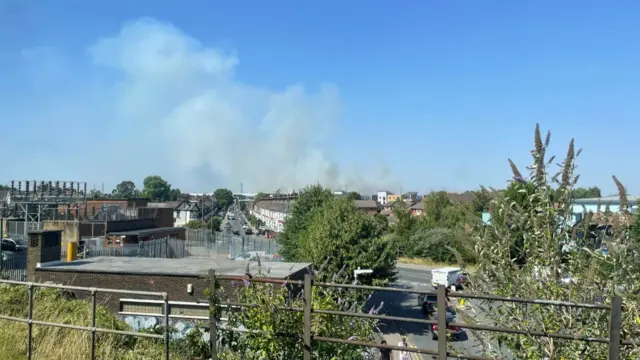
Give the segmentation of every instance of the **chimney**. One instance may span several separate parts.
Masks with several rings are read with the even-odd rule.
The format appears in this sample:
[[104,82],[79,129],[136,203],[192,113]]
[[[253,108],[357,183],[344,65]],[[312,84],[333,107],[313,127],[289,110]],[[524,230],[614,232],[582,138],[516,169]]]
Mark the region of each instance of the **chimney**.
[[27,269],[27,281],[32,282],[36,281],[35,276],[35,271],[38,265],[43,263],[61,260],[61,230],[39,230],[29,232],[28,236]]

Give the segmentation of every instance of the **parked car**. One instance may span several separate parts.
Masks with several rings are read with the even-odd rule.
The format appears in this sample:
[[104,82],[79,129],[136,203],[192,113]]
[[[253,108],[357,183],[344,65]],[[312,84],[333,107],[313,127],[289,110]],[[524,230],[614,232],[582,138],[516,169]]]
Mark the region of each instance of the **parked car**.
[[3,238],[1,244],[1,250],[4,251],[14,252],[19,251],[16,243],[14,240],[7,238]]
[[245,230],[245,234],[248,235],[252,235],[253,233],[252,229],[248,227]]

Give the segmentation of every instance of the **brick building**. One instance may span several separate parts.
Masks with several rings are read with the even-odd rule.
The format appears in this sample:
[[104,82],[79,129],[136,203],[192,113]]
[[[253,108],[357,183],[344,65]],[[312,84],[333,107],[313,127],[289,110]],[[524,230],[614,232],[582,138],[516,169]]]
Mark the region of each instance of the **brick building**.
[[[210,285],[207,277],[208,271],[212,269],[218,274],[243,276],[247,270],[255,276],[261,272],[257,262],[232,261],[225,258],[213,259],[190,258],[172,259],[129,257],[97,257],[68,262],[60,261],[60,246],[61,240],[60,231],[37,231],[29,234],[29,242],[27,272],[27,281],[46,282],[75,286],[158,292],[167,292],[168,298],[176,312],[183,314],[190,311],[202,311],[202,302],[205,298],[203,291]],[[135,295],[120,296],[113,294],[98,294],[98,302],[118,314],[139,313],[158,306],[158,299]],[[264,262],[259,265],[264,272],[268,269],[270,278],[283,279],[302,280],[310,265],[306,263]],[[232,294],[230,282],[222,282],[223,294]],[[81,291],[73,293],[78,298],[85,298],[89,295]],[[193,288],[193,294],[187,291],[190,284]]]

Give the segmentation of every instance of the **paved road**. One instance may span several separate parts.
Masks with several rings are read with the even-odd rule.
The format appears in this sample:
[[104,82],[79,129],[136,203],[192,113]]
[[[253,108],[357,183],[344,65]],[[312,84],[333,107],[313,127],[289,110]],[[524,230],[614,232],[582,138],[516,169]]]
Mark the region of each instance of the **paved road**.
[[[418,305],[417,299],[417,295],[411,294],[389,293],[376,293],[372,299],[374,302],[385,301],[384,307],[386,314],[394,316],[418,318],[424,318],[421,309]],[[383,324],[380,328],[385,336],[395,334],[406,335],[407,339],[411,346],[437,350],[437,341],[432,340],[428,325],[395,322]],[[423,290],[426,291],[436,291],[430,284],[431,276],[430,271],[398,267],[398,281],[392,286]],[[450,348],[454,351],[460,354],[483,355],[483,349],[480,341],[471,331],[467,330],[466,335],[459,341],[454,342]],[[412,360],[431,359],[431,355],[424,355],[414,354]],[[464,322],[459,316],[455,321]]]
[[[275,239],[267,239],[259,235],[255,235],[255,228],[252,235],[247,235],[242,227],[240,219],[245,217],[244,216],[241,211],[235,209],[230,211],[234,213],[234,220],[229,221],[233,228],[239,231],[241,236],[244,238],[245,242],[243,251],[264,251],[269,254],[277,252],[278,247]],[[224,223],[221,227],[224,229]]]

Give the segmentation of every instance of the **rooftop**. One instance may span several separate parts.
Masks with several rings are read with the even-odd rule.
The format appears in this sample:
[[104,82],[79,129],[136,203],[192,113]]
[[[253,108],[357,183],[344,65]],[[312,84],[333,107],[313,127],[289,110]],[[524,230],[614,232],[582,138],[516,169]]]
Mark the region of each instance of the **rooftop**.
[[293,202],[286,200],[266,200],[257,202],[255,206],[263,209],[288,214],[292,212],[293,206]]
[[378,208],[378,205],[376,201],[370,200],[354,200],[356,207],[361,208],[367,209],[372,208]]
[[[172,275],[195,276],[206,275],[211,268],[219,275],[244,275],[246,270],[247,262],[230,260],[222,258],[218,259],[208,259],[188,258],[174,259],[127,257],[97,257],[69,262],[56,262],[39,264],[38,270],[47,271],[74,272],[105,273],[150,275]],[[310,266],[308,263],[262,262],[262,269],[270,269],[270,276],[276,278],[286,278],[293,274]],[[258,262],[249,262],[251,274],[258,273]]]
[[155,228],[135,230],[128,231],[114,232],[109,232],[108,235],[121,236],[143,236],[175,230],[182,230],[185,228],[179,227],[164,227],[162,228]]

